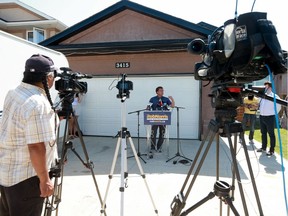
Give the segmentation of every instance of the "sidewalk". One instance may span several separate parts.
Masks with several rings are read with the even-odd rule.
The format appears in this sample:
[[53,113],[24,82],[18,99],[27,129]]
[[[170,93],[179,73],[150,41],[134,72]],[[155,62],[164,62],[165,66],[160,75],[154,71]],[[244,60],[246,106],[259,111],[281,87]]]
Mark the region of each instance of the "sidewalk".
[[[152,198],[151,200],[144,180],[140,175],[138,166],[134,157],[127,160],[128,174],[128,178],[127,187],[124,192],[124,216],[150,216],[157,215],[154,211],[153,203],[155,204],[159,216],[167,216],[171,214],[170,205],[176,195],[180,192],[191,164],[182,164],[178,162],[173,164],[174,159],[166,163],[167,159],[173,157],[176,152],[176,140],[170,140],[169,145],[169,157],[167,157],[167,151],[155,154],[153,159],[149,159],[145,156],[142,158],[147,162],[146,164],[140,159],[141,165],[146,176],[147,185],[151,192]],[[65,166],[64,173],[62,200],[59,206],[59,216],[85,216],[100,215],[101,207],[90,170],[85,168],[76,156],[68,149],[68,162]],[[251,163],[255,177],[262,207],[265,216],[286,216],[280,160],[280,156],[276,155],[268,158],[265,154],[258,153],[252,149],[261,147],[259,143],[255,143],[255,145],[247,145]],[[105,195],[108,182],[108,176],[110,172],[116,146],[117,140],[109,137],[86,137],[85,135],[84,140],[90,159],[94,164],[94,170],[99,189],[103,200]],[[213,186],[216,181],[216,144],[213,142],[198,176],[188,197],[184,211],[208,195],[209,192],[213,191]],[[240,144],[238,144],[237,159],[240,166],[241,180],[243,186],[249,214],[253,216],[259,214],[249,174],[246,167],[246,160]],[[107,195],[106,207],[106,212],[108,216],[116,216],[120,215],[121,195],[119,191],[120,185],[120,164],[121,160],[119,154],[113,175],[109,191]],[[227,139],[220,138],[220,180],[223,180],[231,185],[231,160],[230,151],[227,144]],[[189,215],[207,216],[208,215],[219,215],[220,205],[219,198],[215,197],[193,211]],[[193,160],[199,147],[201,142],[197,140],[180,140],[180,153]],[[235,199],[233,203],[240,215],[244,215],[243,207],[239,193],[238,185],[236,182]],[[78,139],[75,139],[73,145],[78,153],[84,158],[83,151]],[[140,139],[140,152],[145,154],[146,146],[146,139]],[[134,156],[128,142],[128,148],[127,152],[128,156]],[[223,215],[227,215],[226,213],[227,207],[222,201],[223,207]],[[137,139],[133,138],[133,142],[137,151]],[[59,149],[63,148],[61,143]]]

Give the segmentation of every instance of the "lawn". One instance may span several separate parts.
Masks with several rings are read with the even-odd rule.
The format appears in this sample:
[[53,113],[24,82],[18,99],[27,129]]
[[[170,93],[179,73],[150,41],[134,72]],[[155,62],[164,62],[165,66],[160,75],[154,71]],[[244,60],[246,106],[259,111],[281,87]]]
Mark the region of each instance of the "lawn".
[[[280,133],[282,145],[282,149],[283,157],[286,159],[288,159],[288,131],[285,129],[280,129]],[[275,153],[276,151],[279,155],[280,153],[280,144],[278,140],[278,132],[276,128],[275,130],[276,142]],[[261,144],[261,134],[260,129],[256,129],[254,135],[254,139],[260,142]],[[268,144],[267,148],[268,150],[270,146],[270,142],[269,135],[267,135],[268,137]],[[249,131],[246,131],[245,134],[249,135]]]

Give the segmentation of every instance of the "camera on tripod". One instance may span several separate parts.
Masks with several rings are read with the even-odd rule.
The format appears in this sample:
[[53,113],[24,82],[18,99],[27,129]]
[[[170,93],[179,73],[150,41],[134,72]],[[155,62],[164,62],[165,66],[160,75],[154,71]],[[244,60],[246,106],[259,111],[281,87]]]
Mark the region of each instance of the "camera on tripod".
[[55,77],[60,77],[60,79],[56,81],[55,82],[55,89],[61,93],[87,93],[87,82],[82,82],[78,81],[79,79],[86,78],[91,78],[93,77],[85,74],[82,74],[78,72],[71,72],[73,71],[69,68],[65,67],[62,67],[59,69],[63,71],[63,73],[59,73],[55,72]]
[[226,21],[223,26],[216,29],[208,38],[207,44],[204,40],[199,38],[192,40],[188,45],[188,52],[195,54],[199,54],[203,56],[203,61],[195,64],[195,79],[200,80],[209,81],[213,80],[218,83],[237,83],[242,84],[251,82],[256,80],[260,80],[268,76],[268,71],[265,66],[266,64],[270,67],[274,74],[274,75],[286,73],[287,69],[285,66],[285,59],[278,40],[276,30],[272,22],[266,19],[266,13],[258,12],[244,13],[237,18]]
[[122,78],[121,79],[117,84],[116,87],[119,91],[117,95],[117,98],[121,98],[121,99],[125,98],[129,98],[130,94],[130,90],[133,90],[133,82],[131,81],[126,80],[127,75],[125,74],[121,74]]
[[58,110],[58,115],[61,116],[67,117],[72,111],[72,104],[74,99],[74,95],[78,93],[87,93],[88,89],[87,88],[87,82],[82,82],[78,81],[79,79],[88,78],[92,78],[92,76],[91,76],[77,72],[73,72],[70,68],[65,67],[61,67],[60,70],[64,71],[61,73],[54,72],[54,77],[60,77],[60,79],[56,81],[55,82],[55,89],[59,92],[59,96],[61,100],[61,110]]

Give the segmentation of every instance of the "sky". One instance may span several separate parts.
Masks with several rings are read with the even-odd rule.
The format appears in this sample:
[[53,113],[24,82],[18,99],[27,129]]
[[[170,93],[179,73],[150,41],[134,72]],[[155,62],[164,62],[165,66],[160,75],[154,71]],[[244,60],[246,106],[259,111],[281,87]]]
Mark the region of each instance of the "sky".
[[[197,1],[193,0],[132,0],[134,2],[142,5],[188,21],[193,23],[197,23],[201,21],[217,26],[221,26],[226,21],[235,17],[236,0],[201,0]],[[83,1],[75,0],[20,0],[24,3],[61,21],[69,27],[93,15],[120,1],[118,0],[81,0]],[[267,14],[267,19],[271,21],[275,26],[278,33],[277,35],[283,50],[288,50],[288,32],[287,28],[288,14],[288,6],[284,2],[287,0],[256,0],[253,11],[266,12]],[[251,11],[254,0],[238,0],[237,9],[237,13],[238,15],[249,12]]]

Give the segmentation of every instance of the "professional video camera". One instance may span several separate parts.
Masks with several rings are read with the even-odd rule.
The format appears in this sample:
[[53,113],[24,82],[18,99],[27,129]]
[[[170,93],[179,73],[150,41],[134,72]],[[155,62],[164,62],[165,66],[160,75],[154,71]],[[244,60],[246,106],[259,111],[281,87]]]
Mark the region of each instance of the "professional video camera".
[[59,68],[64,71],[62,72],[64,73],[55,73],[55,77],[59,77],[62,79],[57,80],[55,83],[55,89],[61,93],[86,93],[87,91],[87,83],[85,82],[80,82],[77,80],[84,78],[91,78],[93,77],[85,74],[82,74],[78,72],[72,72],[72,70],[70,68],[64,67]]
[[130,81],[126,80],[127,75],[125,74],[121,74],[122,78],[121,79],[117,84],[116,87],[119,91],[118,95],[117,93],[117,98],[122,98],[120,99],[126,98],[124,99],[129,98],[130,94],[130,90],[133,90],[133,85],[132,81]]
[[60,77],[60,79],[56,81],[55,82],[55,89],[59,92],[59,96],[61,100],[61,110],[58,110],[58,115],[61,116],[69,116],[69,115],[72,111],[72,104],[74,100],[74,95],[77,93],[87,93],[87,83],[78,81],[79,79],[88,78],[92,78],[92,76],[91,76],[77,72],[73,72],[70,68],[65,67],[61,67],[60,70],[64,71],[61,73],[54,72],[54,77]]
[[237,114],[236,108],[243,104],[241,92],[245,84],[250,82],[262,79],[268,76],[268,66],[274,74],[282,74],[287,72],[285,65],[284,55],[276,35],[277,33],[273,24],[266,19],[266,13],[258,12],[249,12],[241,15],[237,18],[226,21],[223,26],[216,29],[208,38],[207,44],[203,40],[199,38],[192,40],[188,45],[188,52],[195,54],[199,54],[203,56],[203,61],[195,64],[195,80],[214,81],[212,87],[212,93],[210,94],[212,107],[215,108],[215,116],[221,127],[227,122],[233,122]]
[[276,34],[277,34],[276,30],[272,22],[266,19],[266,13],[258,12],[249,12],[241,15],[237,18],[226,21],[223,26],[216,29],[208,38],[207,44],[200,38],[195,39],[188,44],[188,51],[194,54],[199,54],[203,55],[203,62],[195,64],[195,80],[214,80],[216,84],[233,83],[247,83],[265,78],[268,74],[268,71],[265,64],[269,66],[274,74],[286,73],[285,60]]

